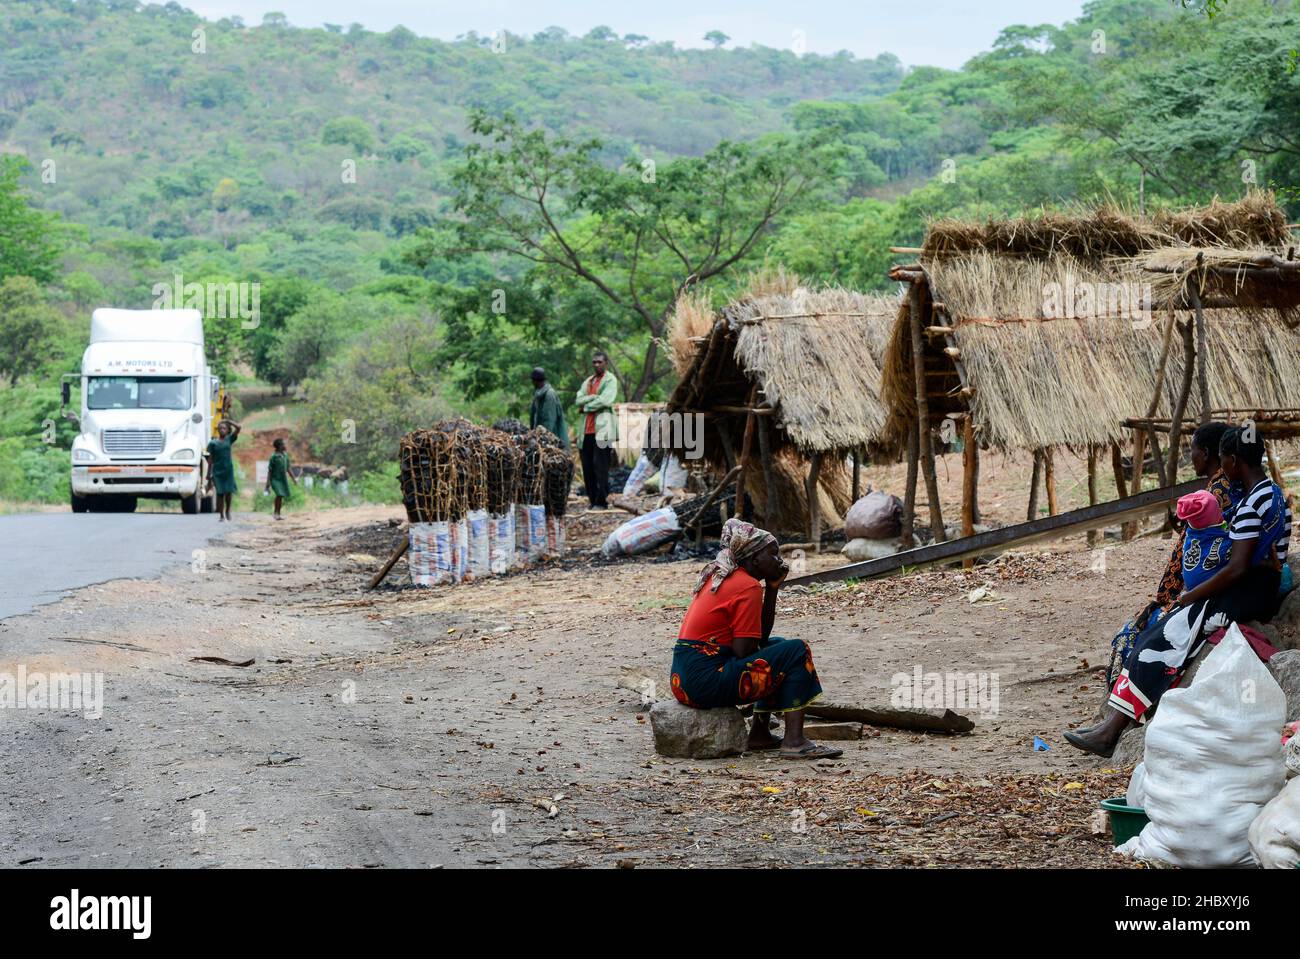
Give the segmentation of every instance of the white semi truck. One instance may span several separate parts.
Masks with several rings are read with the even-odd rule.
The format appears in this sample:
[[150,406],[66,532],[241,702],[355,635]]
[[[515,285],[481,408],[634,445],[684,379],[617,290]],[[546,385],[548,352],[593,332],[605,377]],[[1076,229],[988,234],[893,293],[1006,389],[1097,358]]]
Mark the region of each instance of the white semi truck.
[[207,492],[207,468],[204,454],[224,404],[224,394],[205,357],[202,315],[196,310],[144,310],[98,309],[92,314],[90,342],[83,356],[80,374],[68,374],[62,384],[63,406],[70,404],[71,380],[79,379],[81,394],[80,428],[71,451],[71,507],[73,511],[134,511],[138,497],[179,500],[184,513],[212,512],[216,498]]

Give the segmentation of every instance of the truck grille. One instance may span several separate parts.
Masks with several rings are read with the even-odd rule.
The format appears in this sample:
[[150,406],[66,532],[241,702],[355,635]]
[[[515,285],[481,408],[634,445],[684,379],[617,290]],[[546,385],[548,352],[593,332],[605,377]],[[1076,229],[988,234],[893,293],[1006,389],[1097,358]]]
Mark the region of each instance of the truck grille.
[[161,453],[164,447],[164,438],[161,430],[104,430],[103,435],[103,442],[105,453],[113,457],[132,457],[153,456]]

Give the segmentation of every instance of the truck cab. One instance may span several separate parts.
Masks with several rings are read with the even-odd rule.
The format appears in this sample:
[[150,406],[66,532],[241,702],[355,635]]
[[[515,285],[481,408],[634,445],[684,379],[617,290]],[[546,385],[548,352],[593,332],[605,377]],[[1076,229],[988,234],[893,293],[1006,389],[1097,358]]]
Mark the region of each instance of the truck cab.
[[211,512],[216,498],[206,493],[207,480],[204,453],[215,428],[223,398],[219,381],[211,373],[205,357],[202,317],[198,310],[142,310],[96,309],[92,315],[90,342],[83,356],[80,374],[64,378],[63,403],[70,402],[70,379],[79,379],[81,394],[79,430],[71,451],[71,506],[73,511],[133,511],[139,497],[179,500],[184,513]]

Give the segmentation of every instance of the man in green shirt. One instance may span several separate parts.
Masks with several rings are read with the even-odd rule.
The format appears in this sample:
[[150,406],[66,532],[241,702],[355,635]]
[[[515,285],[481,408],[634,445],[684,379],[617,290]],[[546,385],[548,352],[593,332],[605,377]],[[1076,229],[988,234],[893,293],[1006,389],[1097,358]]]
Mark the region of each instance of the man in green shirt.
[[564,448],[568,450],[568,437],[561,403],[554,389],[547,381],[545,371],[539,367],[532,369],[531,377],[535,391],[531,402],[530,417],[530,428],[544,427],[558,437]]
[[608,355],[602,351],[597,351],[592,358],[593,375],[585,380],[575,396],[575,404],[584,417],[582,436],[581,455],[584,483],[592,509],[607,509],[609,464],[619,435],[614,406],[617,397],[618,381],[608,370]]

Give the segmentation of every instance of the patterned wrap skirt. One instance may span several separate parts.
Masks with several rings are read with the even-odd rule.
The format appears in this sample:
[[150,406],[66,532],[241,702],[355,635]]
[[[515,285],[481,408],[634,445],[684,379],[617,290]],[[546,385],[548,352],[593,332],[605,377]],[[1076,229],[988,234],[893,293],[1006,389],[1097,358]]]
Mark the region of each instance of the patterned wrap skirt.
[[780,713],[802,709],[819,696],[822,691],[808,644],[801,640],[772,637],[764,645],[744,658],[736,657],[730,647],[679,639],[675,645],[671,671],[672,693],[684,705],[701,708],[712,708],[753,703],[757,713]]

